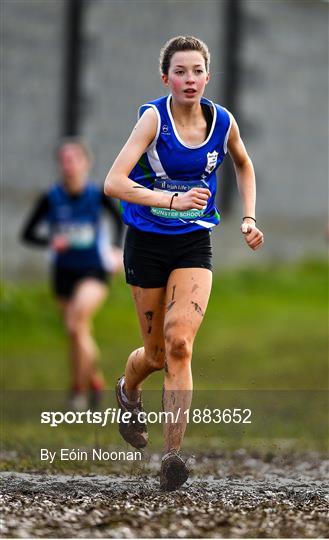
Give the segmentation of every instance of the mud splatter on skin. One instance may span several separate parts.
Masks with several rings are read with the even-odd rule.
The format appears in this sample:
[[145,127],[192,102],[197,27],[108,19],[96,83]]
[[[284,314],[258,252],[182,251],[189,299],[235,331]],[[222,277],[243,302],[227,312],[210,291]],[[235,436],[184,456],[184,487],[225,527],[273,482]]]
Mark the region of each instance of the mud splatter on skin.
[[174,391],[170,392],[170,399],[172,406],[174,406],[176,402],[176,396]]
[[175,293],[176,285],[173,286],[172,296],[171,300],[173,301],[175,296]]
[[195,284],[194,283],[191,293],[194,293],[199,287],[199,285]]
[[156,355],[160,354],[158,355],[162,356],[164,352],[164,348],[161,346],[155,345],[155,350],[154,348],[155,354]]
[[167,373],[169,373],[168,364],[166,360],[165,359],[164,365],[164,369],[165,373],[169,374]]
[[130,364],[132,370],[137,376],[138,372],[139,371],[137,371],[134,363],[134,359],[137,359],[141,351],[140,349],[137,349],[134,353],[133,357]]
[[144,313],[146,314],[145,315],[148,323],[147,333],[150,334],[151,334],[152,328],[152,321],[154,313],[152,311],[148,311]]
[[168,389],[166,392],[163,386],[163,398],[165,401],[167,405],[165,409],[166,410],[172,410],[174,407],[176,402],[176,398],[175,391],[169,391]]
[[166,310],[167,312],[170,311],[170,310],[174,305],[176,302],[177,301],[171,301],[168,306]]
[[204,315],[204,313],[200,306],[195,302],[191,301],[191,303],[194,307],[196,312],[200,314],[202,318]]
[[176,285],[173,285],[172,294],[171,300],[167,307],[166,311],[168,312],[174,305],[177,302],[174,300],[175,296]]

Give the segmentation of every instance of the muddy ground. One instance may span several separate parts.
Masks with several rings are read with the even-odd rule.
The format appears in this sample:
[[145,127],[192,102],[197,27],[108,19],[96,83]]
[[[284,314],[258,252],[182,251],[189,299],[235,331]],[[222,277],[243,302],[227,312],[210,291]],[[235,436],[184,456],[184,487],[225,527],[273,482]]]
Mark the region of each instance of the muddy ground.
[[157,471],[159,467],[159,455],[149,456],[147,466],[131,475],[75,475],[5,472],[1,474],[2,502],[2,537],[28,537],[47,538],[54,537],[130,538],[137,537],[152,538],[157,537],[166,538],[243,538],[247,537],[278,538],[324,538],[329,536],[328,518],[329,504],[328,473],[328,461],[316,453],[295,454],[275,456],[269,454],[262,456],[240,450],[231,454],[217,453],[196,456],[190,463],[193,467],[193,474],[187,484],[178,491],[171,493],[161,493],[158,488]]

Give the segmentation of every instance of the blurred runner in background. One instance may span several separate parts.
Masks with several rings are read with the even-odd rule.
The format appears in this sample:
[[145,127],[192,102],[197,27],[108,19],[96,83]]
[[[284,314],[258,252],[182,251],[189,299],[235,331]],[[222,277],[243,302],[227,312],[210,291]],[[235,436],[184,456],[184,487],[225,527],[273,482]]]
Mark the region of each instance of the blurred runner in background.
[[[53,289],[62,313],[69,340],[72,369],[72,381],[68,405],[71,409],[80,410],[98,407],[105,384],[104,377],[97,362],[98,350],[92,334],[92,318],[105,300],[107,293],[107,285],[112,274],[122,268],[122,258],[121,241],[123,226],[119,211],[110,198],[105,196],[98,186],[89,180],[92,157],[90,150],[84,142],[73,139],[62,142],[57,154],[60,173],[60,180],[39,197],[26,222],[22,232],[23,241],[41,247],[51,247],[51,277]],[[114,248],[110,246],[106,225],[102,219],[105,210],[115,225],[113,237]],[[48,225],[46,234],[40,227],[44,222]]]

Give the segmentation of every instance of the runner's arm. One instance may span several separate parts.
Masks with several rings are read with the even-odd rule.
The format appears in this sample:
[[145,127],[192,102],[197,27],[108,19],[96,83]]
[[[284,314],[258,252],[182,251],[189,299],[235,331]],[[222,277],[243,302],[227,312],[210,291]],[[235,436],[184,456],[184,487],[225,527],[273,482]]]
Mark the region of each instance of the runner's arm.
[[[228,150],[234,165],[238,189],[242,200],[243,210],[243,216],[249,216],[255,219],[256,203],[256,183],[254,169],[252,162],[242,141],[237,123],[233,117],[230,133],[228,140]],[[256,227],[254,219],[246,218],[241,225],[241,230],[245,236],[245,240],[251,249],[255,250],[263,244],[263,233]]]
[[243,206],[243,216],[248,216],[255,217],[256,195],[256,185],[254,169],[252,162],[247,152],[244,144],[240,136],[238,125],[233,117],[232,125],[228,141],[228,150],[233,162],[236,175],[237,183]]
[[138,121],[133,130],[128,140],[122,149],[111,168],[105,180],[104,191],[106,195],[118,198],[125,201],[148,206],[166,206],[167,199],[169,199],[169,194],[161,194],[152,191],[129,179],[129,174],[145,151],[156,135],[157,125],[157,118],[154,110],[149,108]]
[[20,235],[20,239],[24,242],[40,247],[45,247],[49,245],[50,239],[49,235],[42,234],[38,231],[38,227],[41,223],[45,222],[49,209],[49,202],[48,198],[46,194],[40,196],[27,219],[21,231]]
[[202,209],[211,194],[207,188],[194,188],[183,195],[172,199],[172,194],[157,192],[147,188],[129,179],[129,174],[156,136],[157,126],[157,117],[154,110],[151,108],[146,110],[142,117],[139,119],[128,140],[117,157],[106,178],[104,188],[105,194],[129,202],[146,206],[150,206],[166,208],[171,208],[177,210],[182,210],[194,208]]

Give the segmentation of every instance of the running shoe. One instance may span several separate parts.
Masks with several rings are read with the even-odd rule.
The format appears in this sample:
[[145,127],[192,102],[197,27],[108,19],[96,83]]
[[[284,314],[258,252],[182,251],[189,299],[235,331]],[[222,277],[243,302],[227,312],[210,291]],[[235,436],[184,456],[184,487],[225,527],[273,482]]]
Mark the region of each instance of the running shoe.
[[[116,395],[118,406],[121,411],[119,426],[119,431],[124,440],[137,449],[144,448],[148,442],[147,422],[141,422],[139,419],[139,413],[144,412],[141,399],[135,404],[130,405],[123,400],[122,393],[122,381],[124,377],[122,376],[118,381],[116,387]],[[123,413],[127,412],[132,413],[128,422],[123,422],[121,419]]]
[[86,393],[82,392],[76,392],[72,391],[69,396],[68,401],[68,405],[67,403],[68,410],[79,412],[80,411],[84,411],[88,410],[88,401]]
[[172,450],[164,455],[162,459],[160,475],[160,489],[164,491],[173,491],[177,489],[187,481],[190,472],[188,468],[180,455],[178,450]]
[[89,392],[89,409],[93,411],[95,411],[100,410],[101,404],[103,397],[104,393],[104,389],[102,388],[91,388]]
[[89,399],[88,403],[90,409],[94,411],[96,410],[100,410],[101,403],[104,396],[105,388],[105,383],[103,378],[101,374],[95,373],[92,377],[90,381],[89,395]]

